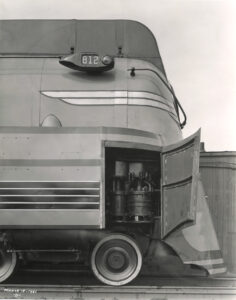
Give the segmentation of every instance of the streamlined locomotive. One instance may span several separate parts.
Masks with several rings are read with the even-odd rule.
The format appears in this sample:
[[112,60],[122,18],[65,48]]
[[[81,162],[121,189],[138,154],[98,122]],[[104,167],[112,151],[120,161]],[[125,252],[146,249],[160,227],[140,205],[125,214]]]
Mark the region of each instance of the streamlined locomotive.
[[167,78],[155,38],[148,28],[138,22],[126,20],[0,20],[0,264],[0,282],[5,281],[14,271],[18,262],[60,264],[64,262],[80,266],[89,266],[97,278],[105,284],[122,285],[131,281],[142,271],[159,273],[197,270],[210,275],[224,273],[225,268],[207,205],[199,173],[199,155],[200,131],[186,139],[182,138],[181,128],[186,124],[186,116]]

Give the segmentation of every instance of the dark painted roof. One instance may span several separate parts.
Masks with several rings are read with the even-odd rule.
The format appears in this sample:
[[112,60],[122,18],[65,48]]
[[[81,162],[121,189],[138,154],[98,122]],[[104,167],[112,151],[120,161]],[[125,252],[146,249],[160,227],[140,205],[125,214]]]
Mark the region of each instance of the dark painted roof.
[[70,54],[73,47],[75,52],[94,52],[105,53],[111,55],[118,56],[120,46],[123,57],[137,58],[144,59],[154,64],[165,74],[164,68],[155,38],[149,29],[141,23],[128,20],[0,20],[0,55],[39,55],[60,56]]

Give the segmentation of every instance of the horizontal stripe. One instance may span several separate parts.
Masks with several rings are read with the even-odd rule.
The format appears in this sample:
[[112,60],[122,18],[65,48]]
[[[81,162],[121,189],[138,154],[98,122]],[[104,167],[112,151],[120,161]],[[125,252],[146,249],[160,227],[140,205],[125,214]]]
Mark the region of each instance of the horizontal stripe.
[[189,261],[185,261],[185,263],[203,265],[207,265],[220,264],[224,263],[223,259],[221,258],[217,259],[211,259],[205,260]]
[[69,182],[61,181],[5,181],[0,183],[0,210],[38,210],[42,209],[49,210],[72,210],[99,209],[100,205],[100,181],[67,181]]
[[149,106],[159,108],[164,109],[162,110],[167,110],[171,112],[175,115],[175,110],[171,108],[166,104],[159,102],[153,99],[147,99],[131,98],[133,99],[128,99],[128,105],[132,105]]
[[85,181],[87,182],[79,181],[0,181],[0,188],[35,188],[39,187],[46,188],[73,188],[90,189],[99,188],[101,182],[97,181]]
[[75,190],[71,189],[65,190],[64,189],[56,190],[53,189],[49,190],[48,189],[44,190],[43,188],[39,189],[19,189],[21,190],[16,189],[8,190],[10,189],[6,189],[2,190],[0,187],[0,197],[10,197],[15,196],[13,197],[24,196],[28,197],[33,196],[47,196],[51,197],[56,196],[60,197],[61,196],[75,197],[75,196],[79,197],[83,197],[84,195],[89,196],[99,195],[99,189],[93,190]]
[[175,116],[175,110],[167,105],[156,101],[152,99],[146,99],[132,98],[126,99],[116,98],[112,100],[104,99],[103,100],[99,99],[78,99],[66,98],[62,98],[60,99],[66,103],[79,106],[102,106],[117,105],[121,105],[146,106],[153,107],[162,109],[171,113]]
[[200,253],[203,254],[204,254],[205,258],[207,259],[211,258],[209,259],[221,259],[222,257],[222,252],[219,250],[212,250],[210,251],[205,251]]
[[110,105],[128,105],[143,106],[147,106],[159,108],[170,112],[175,115],[175,111],[174,108],[169,107],[166,103],[159,102],[153,99],[147,99],[133,98],[125,99],[121,98],[109,99],[86,99],[66,98],[61,98],[61,100],[69,104],[75,105],[88,106],[103,106]]
[[99,204],[97,203],[74,204],[57,204],[59,203],[51,204],[40,203],[38,204],[13,204],[15,205],[7,204],[0,204],[0,210],[9,210],[28,209],[35,210],[40,209],[44,209],[48,210],[53,209],[77,209],[75,210],[82,209],[99,209]]
[[73,195],[65,195],[61,194],[63,195],[46,194],[41,195],[33,194],[28,194],[18,195],[14,194],[12,195],[0,195],[0,198],[9,198],[7,197],[16,198],[33,197],[69,197],[67,198],[71,197],[84,198],[96,197],[95,198],[100,196],[98,195],[81,195],[77,194]]
[[175,110],[168,107],[161,103],[152,100],[142,99],[129,99],[128,101],[123,99],[115,99],[111,101],[109,100],[90,99],[86,100],[76,99],[69,99],[71,98],[63,99],[64,98],[60,99],[66,103],[79,106],[102,106],[119,105],[140,106],[144,106],[157,108],[165,111],[169,113],[176,119],[176,117]]
[[59,99],[69,104],[76,105],[82,105],[80,106],[89,105],[87,106],[96,105],[127,105],[128,103],[127,99],[121,98],[107,99],[89,99],[71,98],[61,98]]
[[189,245],[185,245],[186,247],[190,247],[189,250],[191,253],[192,251],[192,259],[184,259],[184,263],[189,264],[198,264],[198,262],[200,263],[201,261],[216,260],[221,259],[223,258],[221,250],[217,249],[218,250],[212,250],[198,251],[190,246]]
[[225,264],[224,263],[221,263],[217,264],[207,265],[203,265],[201,266],[208,270],[210,269],[214,269],[223,268],[225,267]]
[[[115,127],[62,127],[58,128],[42,127],[6,127],[0,126],[0,133],[6,134],[8,133],[15,134],[19,133],[26,134],[111,134],[128,135],[142,137],[152,138],[156,139],[157,135],[151,132],[135,129]],[[4,135],[2,138],[4,139]]]
[[69,104],[76,105],[82,105],[80,106],[89,105],[123,105],[148,106],[158,108],[170,112],[176,118],[176,111],[173,102],[166,99],[159,95],[150,92],[134,91],[41,91],[42,94],[50,98],[54,98],[59,99]]
[[149,99],[138,99],[140,98],[125,99],[117,98],[112,100],[108,99],[81,99],[65,98],[60,99],[66,103],[79,106],[97,106],[118,105],[127,105],[142,106],[146,106],[158,108],[170,112],[174,115],[175,115],[175,110],[170,108],[168,105]]
[[[222,259],[222,253],[219,249],[215,250],[198,251],[196,249],[192,248],[191,250],[195,252],[192,253],[195,253],[194,257],[198,257],[199,258],[195,260],[197,261],[212,259]],[[184,262],[187,262],[187,260],[184,260]]]
[[82,205],[87,204],[89,205],[96,204],[100,203],[98,201],[94,201],[94,198],[91,202],[87,201],[84,201],[87,199],[82,199],[84,200],[80,202],[76,201],[70,202],[72,201],[65,201],[65,198],[64,200],[60,202],[61,201],[34,201],[23,201],[19,203],[20,202],[0,202],[0,205],[14,205],[12,204],[21,205],[35,205],[44,204],[53,205],[57,204],[74,205]]
[[100,166],[101,164],[101,160],[99,159],[0,159],[0,166],[17,166],[21,167],[34,166],[40,166],[38,167],[47,166],[55,166],[59,167],[64,166],[64,167],[71,166]]
[[16,202],[27,201],[31,201],[31,199],[34,201],[41,201],[38,199],[42,199],[43,201],[47,201],[44,199],[51,199],[48,201],[53,201],[53,199],[65,199],[66,202],[68,198],[71,201],[75,201],[72,199],[77,199],[77,202],[82,201],[93,201],[91,200],[92,198],[95,202],[101,196],[97,195],[2,195],[0,197],[0,202],[7,202],[12,201],[10,202],[18,201]]
[[88,98],[93,97],[104,98],[108,98],[121,97],[126,98],[128,95],[128,91],[111,91],[107,90],[109,91],[41,91],[42,94],[48,97],[55,98]]
[[129,91],[128,93],[128,97],[148,99],[152,99],[163,103],[164,104],[168,103],[169,105],[173,105],[173,101],[172,101],[157,94],[149,92],[145,92],[141,91],[142,92],[133,91]]
[[102,91],[83,91],[79,90],[81,91],[41,91],[42,94],[48,97],[53,98],[78,98],[82,99],[97,98],[107,99],[118,98],[135,98],[152,99],[163,103],[167,103],[171,105],[173,105],[173,101],[165,98],[162,96],[155,93],[150,92],[146,91],[128,91],[123,90],[117,91],[119,90],[109,91],[110,90]]
[[37,197],[34,196],[30,197],[20,197],[14,198],[16,197],[9,198],[5,198],[1,197],[0,200],[0,204],[28,204],[41,203],[52,203],[56,202],[61,203],[63,202],[68,203],[79,203],[77,204],[84,203],[89,203],[93,202],[95,203],[99,203],[100,199],[99,196],[89,197],[70,197],[66,196],[58,197],[53,197],[55,198],[45,196],[43,197]]
[[208,269],[209,274],[214,275],[215,274],[219,274],[224,273],[228,270],[224,267],[222,268]]
[[[48,191],[53,190],[59,191],[62,190],[66,190],[71,191],[69,190],[74,190],[78,191],[76,190],[83,192],[83,190],[94,191],[96,191],[100,189],[98,188],[88,188],[90,189],[86,188],[51,188],[35,187],[27,187],[29,188],[22,187],[24,188],[20,187],[22,188],[11,188],[11,190],[50,190]],[[0,186],[0,192],[2,191],[9,190],[9,188],[1,188]]]

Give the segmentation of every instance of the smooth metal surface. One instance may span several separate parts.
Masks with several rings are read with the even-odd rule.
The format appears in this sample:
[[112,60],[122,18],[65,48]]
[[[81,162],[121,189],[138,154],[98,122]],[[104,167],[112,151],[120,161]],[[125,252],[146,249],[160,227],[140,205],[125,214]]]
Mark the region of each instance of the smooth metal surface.
[[[98,228],[100,223],[100,214],[99,209],[68,209],[66,211],[62,209],[50,209],[46,208],[38,209],[33,208],[29,209],[21,208],[23,209],[16,209],[0,210],[1,228],[44,228],[59,228],[72,227],[79,228],[87,226],[88,229],[94,228]],[[11,222],[8,221],[11,220]]]
[[[115,69],[103,75],[90,77],[87,73],[73,72],[59,64],[58,59],[48,58],[0,58],[0,72],[1,76],[0,89],[2,94],[7,95],[1,101],[0,126],[31,126],[36,127],[41,126],[45,119],[51,115],[55,116],[59,121],[63,127],[78,127],[91,126],[95,127],[104,126],[109,127],[141,129],[151,132],[155,132],[165,136],[163,143],[168,144],[181,139],[181,134],[175,111],[173,109],[173,99],[171,94],[162,83],[159,84],[155,75],[149,72],[136,76],[134,81],[129,75],[127,71],[127,66],[132,65],[139,67],[148,67],[158,69],[151,65],[150,67],[146,61],[131,59],[117,58]],[[89,91],[90,96],[94,97],[94,93],[109,93],[117,91],[130,91],[128,105],[126,99],[118,97],[117,99],[93,99],[93,98],[81,99],[81,105],[74,105],[58,100],[50,98],[40,93],[40,91],[50,92],[65,93],[75,91],[84,94]],[[114,105],[113,100],[121,100],[126,103]],[[99,105],[99,100],[107,105]],[[15,109],[16,104],[19,107],[17,113]],[[88,104],[95,101],[97,105]],[[12,82],[11,87],[8,82]],[[22,90],[22,86],[27,87]],[[72,100],[77,102],[76,98]],[[51,122],[51,125],[57,125]]]
[[[149,29],[139,22],[127,20],[0,20],[0,53],[4,55],[23,54],[35,56],[35,54],[42,55],[67,55],[71,53],[86,53],[107,54],[111,56],[134,57],[148,60],[154,64],[165,74],[163,65],[155,38]],[[132,36],[136,36],[135,40]]]
[[174,145],[165,147],[163,148],[162,157],[162,225],[162,238],[164,238],[173,230],[177,227],[186,224],[189,220],[188,226],[192,225],[195,220],[196,216],[197,186],[198,174],[198,170],[200,139],[200,130],[192,136]]

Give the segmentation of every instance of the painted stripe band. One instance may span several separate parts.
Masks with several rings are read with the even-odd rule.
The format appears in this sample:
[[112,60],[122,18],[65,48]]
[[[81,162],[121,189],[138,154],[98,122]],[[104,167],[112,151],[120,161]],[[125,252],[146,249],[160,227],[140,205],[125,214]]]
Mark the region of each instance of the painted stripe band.
[[208,250],[199,252],[193,248],[192,248],[194,252],[191,253],[194,253],[194,257],[193,255],[191,262],[190,259],[185,259],[184,262],[187,263],[192,263],[194,261],[200,261],[216,259],[222,259],[222,253],[219,249],[215,250]]
[[51,198],[46,196],[42,197],[37,197],[33,196],[31,197],[27,197],[17,198],[17,199],[13,197],[11,198],[4,198],[0,197],[0,204],[30,204],[49,203],[47,204],[54,203],[61,203],[65,202],[65,204],[74,204],[79,203],[77,204],[86,203],[90,203],[94,202],[95,203],[99,203],[100,199],[100,197],[89,197],[91,198],[85,197],[66,197],[68,196],[60,197],[55,197]]
[[97,195],[99,195],[99,189],[83,189],[83,190],[74,188],[66,189],[56,189],[58,188],[45,189],[42,187],[40,188],[34,188],[28,189],[30,188],[13,189],[7,188],[9,189],[4,189],[0,188],[0,197],[12,197],[12,196],[16,197],[20,197],[22,196],[26,197],[37,196],[35,197],[44,196],[51,197],[56,196],[60,197],[64,196],[73,197],[81,197],[86,196],[91,197]]
[[4,182],[0,182],[0,210],[32,210],[45,209],[49,210],[56,209],[62,209],[66,210],[70,209],[74,210],[95,209],[99,209],[100,203],[100,181],[70,181],[66,182],[60,181],[47,181],[43,182],[37,181],[22,182],[18,181],[14,182],[6,181]]
[[75,202],[67,201],[62,201],[64,202],[56,201],[51,201],[53,202],[45,201],[39,201],[35,202],[33,201],[11,202],[1,202],[0,200],[0,206],[3,205],[10,205],[14,204],[14,209],[15,207],[15,205],[37,205],[44,204],[55,205],[59,204],[70,205],[85,205],[83,204],[90,205],[96,204],[100,203],[97,201],[90,202],[86,201],[80,202],[73,201]]
[[88,190],[95,189],[99,189],[100,185],[100,181],[0,181],[0,188],[13,189],[28,189],[26,188],[31,189],[31,188],[38,189],[36,188],[48,189],[48,188],[57,190],[58,188],[62,189],[66,188],[71,189],[77,188],[78,189],[84,189]]
[[219,259],[210,259],[206,260],[190,261],[186,261],[185,263],[191,264],[206,265],[220,264],[224,263],[223,259],[221,258]]
[[37,166],[41,166],[39,167],[46,166],[54,166],[59,167],[64,166],[64,167],[85,166],[100,166],[101,164],[101,160],[99,159],[0,159],[0,166],[16,166],[20,167]]
[[164,104],[169,103],[167,104],[173,105],[172,101],[152,92],[138,91],[41,91],[41,93],[48,97],[55,98],[60,98],[58,99],[67,98],[87,99],[94,98],[103,98],[101,99],[108,98],[108,99],[115,98],[142,98],[151,99],[162,102]]
[[8,195],[0,194],[0,198],[20,198],[31,197],[66,197],[71,198],[69,197],[81,198],[85,198],[83,197],[90,198],[96,198],[100,196],[98,195],[89,195],[73,194],[74,195],[66,194],[57,195],[55,194],[42,194],[44,195],[38,194],[26,194],[20,195],[12,194]]
[[144,106],[148,106],[158,108],[169,111],[170,112],[175,115],[175,110],[167,105],[168,104],[164,104],[152,99],[129,98],[129,99],[120,98],[108,99],[86,99],[66,98],[61,98],[61,100],[69,104],[75,105],[88,106],[96,106],[117,105],[125,105]]
[[211,274],[211,275],[224,273],[228,270],[224,267],[225,268],[220,268],[208,269],[209,274]]
[[167,111],[176,117],[176,113],[175,108],[173,102],[159,95],[150,92],[136,91],[41,91],[42,94],[50,98],[54,98],[59,99],[69,104],[82,106],[87,105],[125,105],[144,106],[148,106],[158,108]]
[[36,211],[41,209],[48,210],[56,210],[54,209],[61,210],[87,210],[87,209],[91,210],[95,210],[99,209],[99,203],[87,203],[83,204],[79,203],[68,204],[52,203],[36,204],[38,203],[30,204],[16,204],[12,205],[6,204],[0,204],[0,210],[6,210],[10,211],[21,210],[31,210]]

